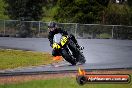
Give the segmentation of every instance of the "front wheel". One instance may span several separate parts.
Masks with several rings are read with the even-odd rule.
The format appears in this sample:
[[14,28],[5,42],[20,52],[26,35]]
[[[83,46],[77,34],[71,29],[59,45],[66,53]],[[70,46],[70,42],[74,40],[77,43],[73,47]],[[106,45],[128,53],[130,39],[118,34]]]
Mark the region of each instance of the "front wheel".
[[62,57],[67,61],[73,65],[76,65],[76,60],[70,55],[68,53],[64,48],[61,52],[62,53]]

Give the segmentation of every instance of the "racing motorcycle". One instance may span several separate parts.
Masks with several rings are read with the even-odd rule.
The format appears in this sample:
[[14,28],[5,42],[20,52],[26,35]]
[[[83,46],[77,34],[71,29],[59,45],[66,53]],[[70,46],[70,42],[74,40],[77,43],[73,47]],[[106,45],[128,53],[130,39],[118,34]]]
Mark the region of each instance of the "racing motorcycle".
[[71,37],[67,35],[63,35],[60,33],[56,34],[55,34],[53,38],[53,43],[52,48],[56,50],[58,50],[59,53],[65,60],[73,65],[76,65],[79,61],[80,64],[84,64],[86,62],[85,58],[83,54],[83,52],[81,52],[81,49],[77,48],[75,44],[70,38]]

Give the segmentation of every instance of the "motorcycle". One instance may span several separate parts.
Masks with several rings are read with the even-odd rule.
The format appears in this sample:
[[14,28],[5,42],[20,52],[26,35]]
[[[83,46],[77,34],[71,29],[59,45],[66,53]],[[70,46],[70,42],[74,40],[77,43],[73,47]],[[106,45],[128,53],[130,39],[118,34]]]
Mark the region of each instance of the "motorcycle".
[[69,38],[71,37],[67,35],[63,35],[60,33],[56,34],[55,34],[53,38],[53,43],[52,48],[58,51],[59,53],[65,60],[73,65],[76,65],[79,61],[79,63],[84,64],[86,61],[84,56],[80,49],[76,47],[75,43]]

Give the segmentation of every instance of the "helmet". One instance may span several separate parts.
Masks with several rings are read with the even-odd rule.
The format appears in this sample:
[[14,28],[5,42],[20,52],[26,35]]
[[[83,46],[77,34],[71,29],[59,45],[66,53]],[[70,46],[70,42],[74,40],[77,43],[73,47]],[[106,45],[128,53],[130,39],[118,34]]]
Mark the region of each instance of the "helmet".
[[48,24],[48,28],[52,28],[57,27],[57,24],[54,22],[49,22]]

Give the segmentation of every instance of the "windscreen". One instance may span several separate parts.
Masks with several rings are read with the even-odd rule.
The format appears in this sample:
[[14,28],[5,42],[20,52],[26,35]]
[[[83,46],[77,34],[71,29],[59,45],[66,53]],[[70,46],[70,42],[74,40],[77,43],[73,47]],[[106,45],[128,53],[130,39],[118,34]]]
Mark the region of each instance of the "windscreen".
[[63,36],[59,33],[57,34],[55,34],[53,38],[53,41],[57,43],[60,43],[60,41],[62,37]]

